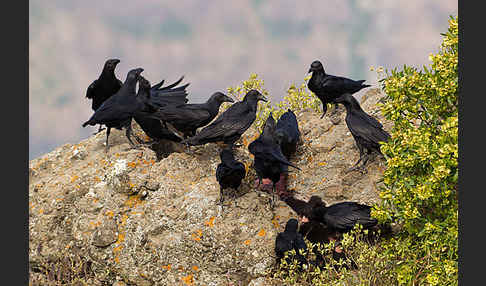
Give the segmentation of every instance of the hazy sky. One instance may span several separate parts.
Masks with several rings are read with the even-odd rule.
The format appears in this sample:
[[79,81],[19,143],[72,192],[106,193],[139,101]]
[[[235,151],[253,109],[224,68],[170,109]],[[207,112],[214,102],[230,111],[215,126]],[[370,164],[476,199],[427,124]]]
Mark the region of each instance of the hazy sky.
[[254,72],[263,80],[272,100],[279,100],[291,83],[301,83],[312,61],[320,58],[327,72],[376,83],[376,74],[368,70],[371,65],[389,68],[406,64],[420,67],[428,62],[428,54],[437,51],[442,39],[440,33],[447,31],[449,15],[457,15],[457,1],[387,1],[383,0],[309,1],[256,0],[252,1],[197,1],[193,0],[165,1],[148,0],[144,1],[107,0],[101,1],[30,0],[29,5],[29,159],[34,158],[66,143],[76,143],[92,134],[98,126],[82,128],[81,124],[92,115],[91,102],[85,98],[86,87],[98,77],[105,60],[109,58],[122,59],[116,70],[117,77],[124,81],[127,71],[136,67],[144,67],[143,75],[154,84],[164,78],[168,83],[185,74],[185,82],[191,83],[188,89],[190,102],[203,102],[215,91],[226,91],[227,87],[236,85]]

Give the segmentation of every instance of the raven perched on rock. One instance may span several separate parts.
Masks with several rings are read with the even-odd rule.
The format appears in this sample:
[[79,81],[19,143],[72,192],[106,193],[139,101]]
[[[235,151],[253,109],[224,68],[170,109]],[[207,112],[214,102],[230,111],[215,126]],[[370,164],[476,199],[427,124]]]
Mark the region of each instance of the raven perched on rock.
[[300,170],[299,168],[294,165],[283,155],[279,145],[275,142],[274,133],[276,125],[272,115],[272,113],[270,113],[265,123],[263,133],[254,141],[248,145],[249,152],[254,155],[254,162],[253,166],[260,181],[265,178],[269,178],[273,182],[272,191],[272,201],[271,205],[273,209],[275,202],[274,196],[275,192],[275,184],[280,180],[281,174],[287,172],[288,165]]
[[[139,113],[134,116],[135,121],[139,124],[142,129],[151,139],[156,140],[162,140],[160,139],[170,140],[175,142],[179,142],[182,140],[161,124],[159,120],[149,116],[145,114]],[[150,82],[145,79],[144,77],[140,76],[139,79],[139,87],[138,91],[137,96],[142,102],[151,106],[155,110],[159,109],[155,104],[151,102],[151,89]],[[160,98],[164,97],[162,93],[159,93]],[[139,143],[147,143],[145,142],[139,141]],[[170,98],[172,96],[166,96]],[[183,101],[183,98],[179,99]]]
[[121,129],[126,127],[126,135],[132,147],[135,146],[130,137],[132,134],[131,123],[132,117],[142,114],[149,114],[157,111],[154,107],[136,96],[136,84],[143,69],[141,68],[129,70],[125,81],[119,91],[114,95],[108,98],[96,111],[89,120],[82,124],[83,127],[90,125],[103,124],[107,126],[106,149],[107,151],[109,147],[108,140],[111,128]]
[[224,102],[234,102],[233,99],[220,92],[215,92],[205,103],[199,104],[190,104],[168,105],[159,109],[159,110],[156,114],[162,121],[170,123],[174,128],[183,133],[185,138],[195,135],[197,129],[206,125],[212,121],[218,114],[220,106]]
[[[102,71],[98,79],[94,80],[88,87],[86,93],[86,98],[91,99],[92,101],[92,108],[94,112],[101,106],[104,101],[113,95],[119,90],[123,83],[118,79],[116,77],[114,71],[117,65],[121,61],[118,59],[108,59],[105,63]],[[101,124],[100,125],[98,132],[103,131]]]
[[332,231],[336,231],[342,233],[348,232],[358,223],[362,225],[364,229],[370,228],[377,225],[378,221],[370,216],[371,211],[371,207],[366,205],[353,202],[343,202],[334,204],[328,207],[327,208],[321,198],[317,196],[312,196],[307,202],[291,197],[286,198],[285,202],[299,215],[308,219],[318,221],[324,223]]
[[220,115],[209,125],[205,127],[199,132],[195,136],[185,139],[181,143],[194,146],[197,145],[201,145],[212,142],[220,142],[222,141],[226,144],[233,145],[252,124],[256,118],[257,105],[260,100],[267,102],[267,100],[258,90],[250,90],[245,96],[242,101],[235,103]]
[[290,109],[282,115],[277,122],[274,134],[275,139],[276,143],[280,146],[283,154],[290,160],[291,155],[295,153],[297,145],[300,141],[300,132],[298,126],[297,119],[294,113]]
[[374,151],[375,151],[381,154],[380,146],[379,142],[385,142],[389,140],[390,136],[383,128],[383,125],[374,118],[363,111],[358,102],[351,94],[346,94],[336,99],[336,102],[341,103],[346,107],[346,116],[345,121],[355,141],[360,152],[360,157],[356,164],[351,168],[347,170],[348,172],[356,169],[359,163],[363,160],[362,166],[360,168],[365,171],[364,167],[369,158],[367,157]]
[[334,100],[344,94],[353,94],[364,88],[368,87],[371,85],[363,84],[365,80],[359,80],[357,81],[342,77],[326,74],[322,64],[320,61],[317,60],[312,63],[308,72],[312,72],[312,76],[308,83],[308,88],[321,100],[323,108],[323,113],[321,119],[326,114],[327,108],[327,103],[335,103],[334,114],[337,110],[338,106]]
[[223,190],[227,188],[233,188],[236,192],[246,174],[245,164],[235,160],[233,153],[231,148],[226,148],[221,151],[220,155],[221,163],[217,166],[216,173],[216,177],[218,182],[220,186],[220,204],[222,205],[224,199],[223,194]]
[[291,219],[286,222],[285,231],[278,234],[276,238],[275,247],[275,251],[277,258],[278,265],[284,257],[285,253],[293,249],[297,253],[292,257],[290,254],[286,260],[287,264],[291,264],[293,259],[296,259],[299,266],[302,267],[302,265],[307,264],[307,260],[304,255],[301,254],[301,251],[307,252],[307,246],[301,234],[297,232],[298,226],[298,221],[295,219]]

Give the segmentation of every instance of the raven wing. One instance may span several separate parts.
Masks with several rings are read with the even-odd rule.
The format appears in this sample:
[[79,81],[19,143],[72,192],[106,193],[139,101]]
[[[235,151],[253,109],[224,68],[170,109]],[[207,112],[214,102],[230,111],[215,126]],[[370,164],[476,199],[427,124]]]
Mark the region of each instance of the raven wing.
[[359,81],[355,81],[344,77],[332,76],[328,75],[324,80],[321,85],[321,89],[327,94],[338,95],[346,93],[353,93],[360,88],[361,84]]
[[378,124],[372,124],[362,116],[355,114],[357,113],[352,113],[348,115],[350,116],[346,116],[346,122],[349,129],[353,136],[360,137],[370,142],[378,143],[382,141],[385,142],[390,138],[390,135],[380,127],[383,126],[379,122],[375,120]]
[[246,108],[241,109],[245,106],[238,105],[236,103],[231,106],[212,123],[203,129],[197,134],[193,138],[194,140],[203,139],[216,139],[226,137],[230,137],[243,134],[244,131],[249,128],[256,118],[255,113],[250,112],[250,110]]
[[95,80],[88,86],[86,94],[86,98],[93,99],[95,97],[95,93],[94,93],[96,85],[98,80]]
[[171,105],[161,108],[157,113],[157,115],[160,115],[161,120],[170,122],[175,121],[182,121],[188,125],[193,126],[200,126],[209,119],[211,115],[208,110],[204,109],[200,107],[191,105],[182,104],[180,105]]
[[348,231],[352,229],[356,223],[360,223],[366,228],[373,226],[377,224],[377,220],[375,218],[371,218],[370,214],[371,212],[371,207],[366,205],[359,204],[355,202],[345,202],[341,203],[335,204],[327,208],[327,211],[323,218],[328,226],[344,231]]

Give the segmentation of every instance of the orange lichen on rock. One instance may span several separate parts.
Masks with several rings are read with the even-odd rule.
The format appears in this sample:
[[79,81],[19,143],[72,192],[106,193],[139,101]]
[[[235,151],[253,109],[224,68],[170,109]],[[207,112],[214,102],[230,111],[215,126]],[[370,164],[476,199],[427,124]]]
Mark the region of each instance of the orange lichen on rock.
[[214,225],[214,222],[215,218],[213,215],[209,220],[210,221],[205,222],[205,225],[211,227],[211,229]]
[[186,285],[193,285],[194,281],[193,276],[192,274],[188,274],[190,275],[181,278],[181,279],[184,283]]
[[263,228],[258,232],[258,236],[262,237],[265,236],[266,233],[264,229]]
[[194,240],[199,241],[201,240],[202,234],[202,230],[198,229],[195,233],[192,233],[192,236]]

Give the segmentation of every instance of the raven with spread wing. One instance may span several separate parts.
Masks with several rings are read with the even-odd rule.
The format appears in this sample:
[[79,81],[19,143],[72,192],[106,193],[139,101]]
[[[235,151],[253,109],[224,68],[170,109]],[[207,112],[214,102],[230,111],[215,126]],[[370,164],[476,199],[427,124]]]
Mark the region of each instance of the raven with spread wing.
[[107,126],[106,149],[107,151],[109,147],[108,140],[111,128],[115,128],[120,130],[124,127],[126,130],[126,135],[132,147],[136,146],[135,145],[130,138],[132,134],[131,123],[132,118],[136,115],[154,113],[156,110],[154,106],[145,102],[136,96],[136,84],[143,69],[141,68],[129,70],[126,79],[119,91],[105,101],[95,112],[87,122],[83,123],[83,127],[90,125],[103,124]]

